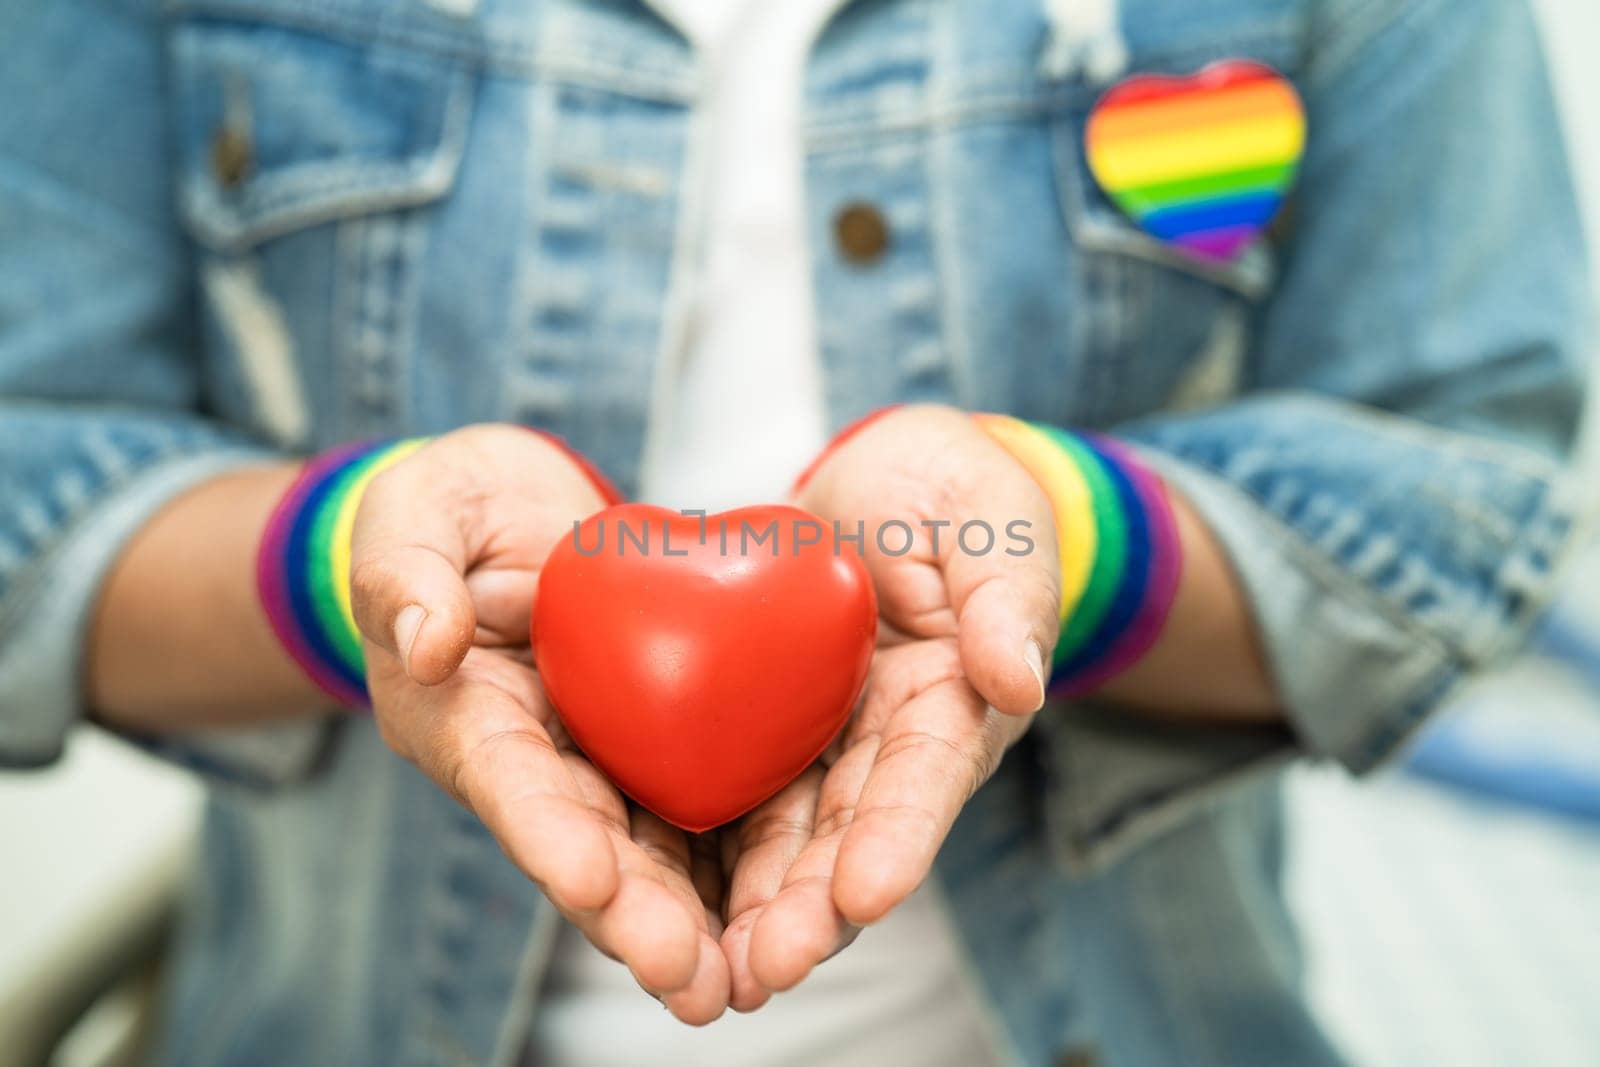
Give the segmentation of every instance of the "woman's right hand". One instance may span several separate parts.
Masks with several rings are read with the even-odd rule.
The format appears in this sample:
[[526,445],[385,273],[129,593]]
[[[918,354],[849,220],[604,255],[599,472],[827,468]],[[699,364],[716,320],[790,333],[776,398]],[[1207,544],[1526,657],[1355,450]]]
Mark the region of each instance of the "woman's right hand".
[[361,632],[376,723],[385,742],[481,819],[508,856],[602,952],[627,964],[637,981],[686,1023],[705,1023],[721,1015],[729,1000],[729,970],[720,946],[721,863],[681,831],[627,801],[573,746],[544,694],[529,653],[529,618],[541,566],[557,540],[606,502],[571,456],[540,435],[512,426],[482,424],[440,437],[376,477],[361,501],[352,542],[352,607]]

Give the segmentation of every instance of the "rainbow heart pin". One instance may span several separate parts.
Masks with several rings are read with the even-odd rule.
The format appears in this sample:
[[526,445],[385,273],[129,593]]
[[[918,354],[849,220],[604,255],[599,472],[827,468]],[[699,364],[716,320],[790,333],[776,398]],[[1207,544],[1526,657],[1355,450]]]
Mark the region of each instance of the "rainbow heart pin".
[[1306,127],[1303,103],[1291,82],[1268,65],[1250,60],[1228,60],[1209,65],[1191,76],[1139,75],[1115,85],[1097,102],[1086,127],[1086,149],[1089,168],[1110,199],[1152,236],[1202,259],[1221,262],[1233,259],[1271,223],[1295,177],[1304,148]]

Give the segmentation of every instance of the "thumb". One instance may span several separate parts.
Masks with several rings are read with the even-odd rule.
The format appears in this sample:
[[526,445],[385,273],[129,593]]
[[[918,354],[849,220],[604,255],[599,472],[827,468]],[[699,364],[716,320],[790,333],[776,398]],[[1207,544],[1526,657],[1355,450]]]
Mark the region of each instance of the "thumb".
[[409,678],[423,685],[438,685],[455,671],[471,646],[476,626],[474,607],[463,577],[468,549],[460,525],[428,502],[436,499],[442,472],[433,469],[423,451],[380,474],[368,488],[359,507],[351,545],[351,604],[357,627],[368,640],[397,657]]
[[986,471],[981,481],[983,505],[969,504],[960,525],[977,523],[965,537],[960,528],[942,564],[952,604],[957,613],[959,651],[964,673],[977,691],[995,709],[1012,714],[1030,714],[1043,706],[1051,657],[1060,629],[1061,565],[1054,520],[1049,502],[1028,471],[992,442],[985,442]]

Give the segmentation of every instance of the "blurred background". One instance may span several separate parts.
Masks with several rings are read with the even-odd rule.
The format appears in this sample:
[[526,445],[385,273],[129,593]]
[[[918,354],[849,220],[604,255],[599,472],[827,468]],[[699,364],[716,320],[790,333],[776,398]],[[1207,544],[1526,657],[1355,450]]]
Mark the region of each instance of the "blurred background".
[[[1600,546],[1588,549],[1527,655],[1501,674],[1470,687],[1397,766],[1360,783],[1328,768],[1299,768],[1287,785],[1291,824],[1290,897],[1304,928],[1310,996],[1352,1062],[1377,1067],[1424,1064],[1592,1067],[1600,1061]],[[166,916],[195,840],[201,796],[196,782],[91,728],[79,731],[64,762],[40,774],[0,775],[0,852],[8,861],[0,886],[0,1066],[47,1061],[71,1067],[127,1063],[145,1022]],[[1588,212],[1591,247],[1600,247],[1600,64],[1600,4],[1593,0],[1539,0]]]

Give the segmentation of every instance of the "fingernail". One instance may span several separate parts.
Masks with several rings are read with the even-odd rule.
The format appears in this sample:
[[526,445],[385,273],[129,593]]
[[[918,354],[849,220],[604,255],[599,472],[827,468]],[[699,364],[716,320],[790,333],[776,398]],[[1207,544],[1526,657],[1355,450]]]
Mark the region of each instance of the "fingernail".
[[405,670],[410,675],[410,659],[413,646],[427,617],[427,612],[421,605],[411,604],[401,609],[395,619],[394,628],[395,643]]
[[1030,639],[1025,643],[1024,656],[1026,664],[1035,677],[1038,688],[1038,696],[1033,710],[1042,709],[1046,696],[1046,682],[1043,649],[1037,641]]

